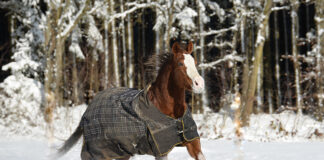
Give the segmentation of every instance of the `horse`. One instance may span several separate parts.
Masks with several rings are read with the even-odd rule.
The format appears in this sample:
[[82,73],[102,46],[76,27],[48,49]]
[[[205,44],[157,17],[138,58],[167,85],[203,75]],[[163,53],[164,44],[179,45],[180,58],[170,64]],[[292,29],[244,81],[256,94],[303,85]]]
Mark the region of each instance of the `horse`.
[[200,139],[197,131],[197,127],[191,116],[190,108],[185,101],[185,91],[191,91],[195,93],[203,93],[205,85],[204,80],[197,71],[195,59],[191,55],[193,48],[193,42],[184,47],[177,42],[172,45],[172,53],[165,53],[160,59],[160,63],[155,80],[143,90],[139,91],[135,89],[124,88],[122,87],[111,89],[98,93],[91,102],[84,114],[77,129],[74,132],[58,151],[57,155],[62,156],[75,144],[82,135],[84,139],[81,154],[81,160],[101,160],[112,159],[127,160],[135,154],[149,154],[155,156],[156,160],[167,160],[168,153],[176,146],[185,146],[190,156],[197,160],[205,160],[204,154],[202,153]]

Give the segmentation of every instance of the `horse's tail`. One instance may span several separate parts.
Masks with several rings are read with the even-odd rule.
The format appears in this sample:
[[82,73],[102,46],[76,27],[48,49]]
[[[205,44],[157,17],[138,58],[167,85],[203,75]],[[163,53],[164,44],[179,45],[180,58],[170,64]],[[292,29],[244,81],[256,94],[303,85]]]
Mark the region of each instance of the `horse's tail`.
[[80,125],[79,125],[72,135],[70,136],[68,140],[65,141],[63,146],[57,150],[56,156],[57,158],[62,156],[68,152],[76,143],[82,135],[83,134],[83,130]]

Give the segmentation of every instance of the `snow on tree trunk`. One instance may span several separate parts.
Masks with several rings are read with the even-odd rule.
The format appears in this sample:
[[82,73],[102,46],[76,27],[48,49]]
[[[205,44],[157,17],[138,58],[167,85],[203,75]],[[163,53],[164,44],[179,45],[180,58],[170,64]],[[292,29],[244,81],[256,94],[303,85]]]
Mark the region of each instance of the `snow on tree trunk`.
[[128,14],[127,19],[127,27],[128,39],[128,68],[127,66],[128,72],[128,86],[131,88],[135,87],[134,86],[134,60],[133,53],[134,55],[133,40],[133,25],[130,14],[129,16]]
[[255,95],[256,88],[257,83],[258,71],[261,64],[261,60],[263,56],[263,49],[265,40],[266,30],[267,26],[268,28],[268,22],[269,16],[271,12],[272,2],[272,0],[268,0],[265,2],[265,6],[263,12],[261,16],[261,22],[259,26],[258,31],[257,40],[255,46],[256,47],[255,52],[252,71],[251,75],[249,79],[249,83],[247,92],[247,96],[245,100],[243,115],[242,119],[243,125],[244,126],[248,125],[249,121],[249,117],[252,112]]
[[[119,87],[120,85],[120,79],[119,70],[118,59],[118,55],[117,40],[115,19],[113,18],[111,23],[112,29],[112,39],[113,55],[113,60],[114,74],[115,86]],[[113,15],[115,14],[114,6],[115,8],[115,2],[112,0],[110,0],[110,7],[109,5],[110,10],[110,14]]]
[[299,2],[296,0],[292,0],[291,2],[292,8],[291,12],[292,28],[292,53],[294,66],[295,76],[296,95],[296,105],[298,110],[298,114],[302,114],[302,100],[300,84],[300,70],[298,58],[298,50],[297,46],[298,32],[298,18],[297,11],[299,6]]
[[[155,32],[155,54],[160,54],[161,47],[160,44],[161,43],[160,40],[161,36],[160,33],[160,29],[156,29]],[[159,65],[158,60],[159,62],[158,56],[156,56],[156,61],[155,59],[156,65],[156,69],[158,69],[158,63]],[[159,13],[158,13],[159,11],[156,11],[156,17],[160,16],[159,15]]]
[[263,85],[263,61],[262,58],[260,64],[258,68],[257,81],[257,88],[256,90],[257,94],[256,98],[257,104],[257,113],[260,113],[262,111],[263,99],[262,91]]
[[104,23],[105,32],[104,41],[104,59],[105,57],[104,64],[105,68],[104,69],[105,72],[104,77],[105,82],[104,85],[105,90],[108,86],[109,74],[108,70],[109,72],[109,44],[108,27],[108,23],[106,20]]

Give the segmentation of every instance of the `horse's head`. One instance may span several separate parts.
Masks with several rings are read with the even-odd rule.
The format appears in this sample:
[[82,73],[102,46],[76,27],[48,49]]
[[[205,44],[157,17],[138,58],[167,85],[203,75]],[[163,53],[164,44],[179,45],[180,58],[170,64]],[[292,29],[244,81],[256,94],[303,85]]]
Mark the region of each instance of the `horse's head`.
[[196,62],[194,58],[193,58],[191,54],[193,50],[193,45],[191,41],[184,50],[177,42],[175,42],[172,47],[172,53],[174,54],[173,59],[173,71],[171,72],[172,76],[174,79],[173,80],[177,86],[178,87],[183,88],[187,90],[193,91],[195,93],[200,93],[204,91],[204,80],[200,75],[197,70],[196,66]]

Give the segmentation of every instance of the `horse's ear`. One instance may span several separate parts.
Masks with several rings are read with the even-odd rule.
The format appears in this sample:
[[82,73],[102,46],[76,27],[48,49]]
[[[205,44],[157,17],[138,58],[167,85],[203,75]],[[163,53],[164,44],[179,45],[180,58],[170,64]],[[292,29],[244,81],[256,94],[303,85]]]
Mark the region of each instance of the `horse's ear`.
[[193,43],[190,41],[187,47],[187,51],[189,55],[190,54],[193,52]]
[[177,43],[179,42],[175,42],[172,47],[172,50],[173,54],[177,54],[177,53],[181,52],[181,48],[179,44]]

